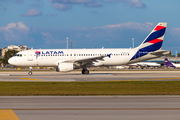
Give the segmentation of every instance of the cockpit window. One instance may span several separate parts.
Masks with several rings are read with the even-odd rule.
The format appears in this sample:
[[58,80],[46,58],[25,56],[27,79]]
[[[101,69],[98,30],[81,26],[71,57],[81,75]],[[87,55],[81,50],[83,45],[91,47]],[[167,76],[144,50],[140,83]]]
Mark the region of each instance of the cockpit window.
[[14,56],[21,57],[22,57],[22,54],[17,54]]

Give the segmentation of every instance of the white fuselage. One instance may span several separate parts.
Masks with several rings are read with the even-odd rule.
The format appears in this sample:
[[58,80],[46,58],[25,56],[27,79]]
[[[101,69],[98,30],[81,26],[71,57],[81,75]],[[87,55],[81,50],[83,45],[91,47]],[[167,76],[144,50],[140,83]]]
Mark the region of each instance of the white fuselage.
[[137,63],[130,64],[130,66],[139,66],[152,67],[160,67],[162,65],[155,62],[139,62]]
[[[102,59],[104,60],[98,60],[94,62],[93,62],[92,66],[100,66],[104,65],[107,66],[126,65],[132,57],[133,57],[137,50],[133,49],[40,49],[36,50],[34,49],[32,50],[28,50],[17,53],[18,56],[15,56],[9,59],[9,63],[10,63],[17,66],[52,66],[50,67],[57,66],[59,62],[60,63],[66,61],[75,61],[84,59],[88,59],[100,56],[107,56]],[[38,55],[36,55],[35,52],[38,51],[41,53]],[[111,54],[110,58],[109,56],[108,58],[107,54]]]
[[176,68],[180,68],[180,64],[178,63],[172,63]]

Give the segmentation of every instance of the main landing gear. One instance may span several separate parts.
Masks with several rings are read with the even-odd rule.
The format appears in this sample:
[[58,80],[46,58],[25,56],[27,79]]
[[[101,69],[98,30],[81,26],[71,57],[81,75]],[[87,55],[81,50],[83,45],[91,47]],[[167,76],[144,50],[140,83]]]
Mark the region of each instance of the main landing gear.
[[29,67],[29,71],[28,74],[31,75],[32,75],[32,67]]
[[82,73],[83,74],[89,74],[89,70],[86,69],[88,68],[83,68]]

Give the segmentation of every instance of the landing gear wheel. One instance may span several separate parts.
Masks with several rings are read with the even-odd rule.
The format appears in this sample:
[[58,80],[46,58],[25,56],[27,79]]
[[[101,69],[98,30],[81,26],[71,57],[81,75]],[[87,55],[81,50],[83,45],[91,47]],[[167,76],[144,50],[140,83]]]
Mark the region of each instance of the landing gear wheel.
[[29,71],[28,74],[31,75],[32,75],[32,67],[29,67]]
[[28,74],[31,75],[32,75],[32,71],[29,71]]
[[82,74],[84,74],[84,70],[82,70]]
[[89,74],[89,71],[88,70],[84,70],[83,68],[82,73],[83,74]]
[[85,69],[84,74],[89,74],[89,72],[90,71],[86,70]]

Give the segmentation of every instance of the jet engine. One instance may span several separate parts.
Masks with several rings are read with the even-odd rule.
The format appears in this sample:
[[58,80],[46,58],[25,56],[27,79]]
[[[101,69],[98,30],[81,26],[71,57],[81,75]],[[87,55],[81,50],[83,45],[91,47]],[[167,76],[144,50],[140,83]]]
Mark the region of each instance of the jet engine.
[[57,65],[56,70],[58,72],[62,72],[60,71],[65,72],[71,71],[75,68],[74,67],[73,63],[58,63],[58,67]]

